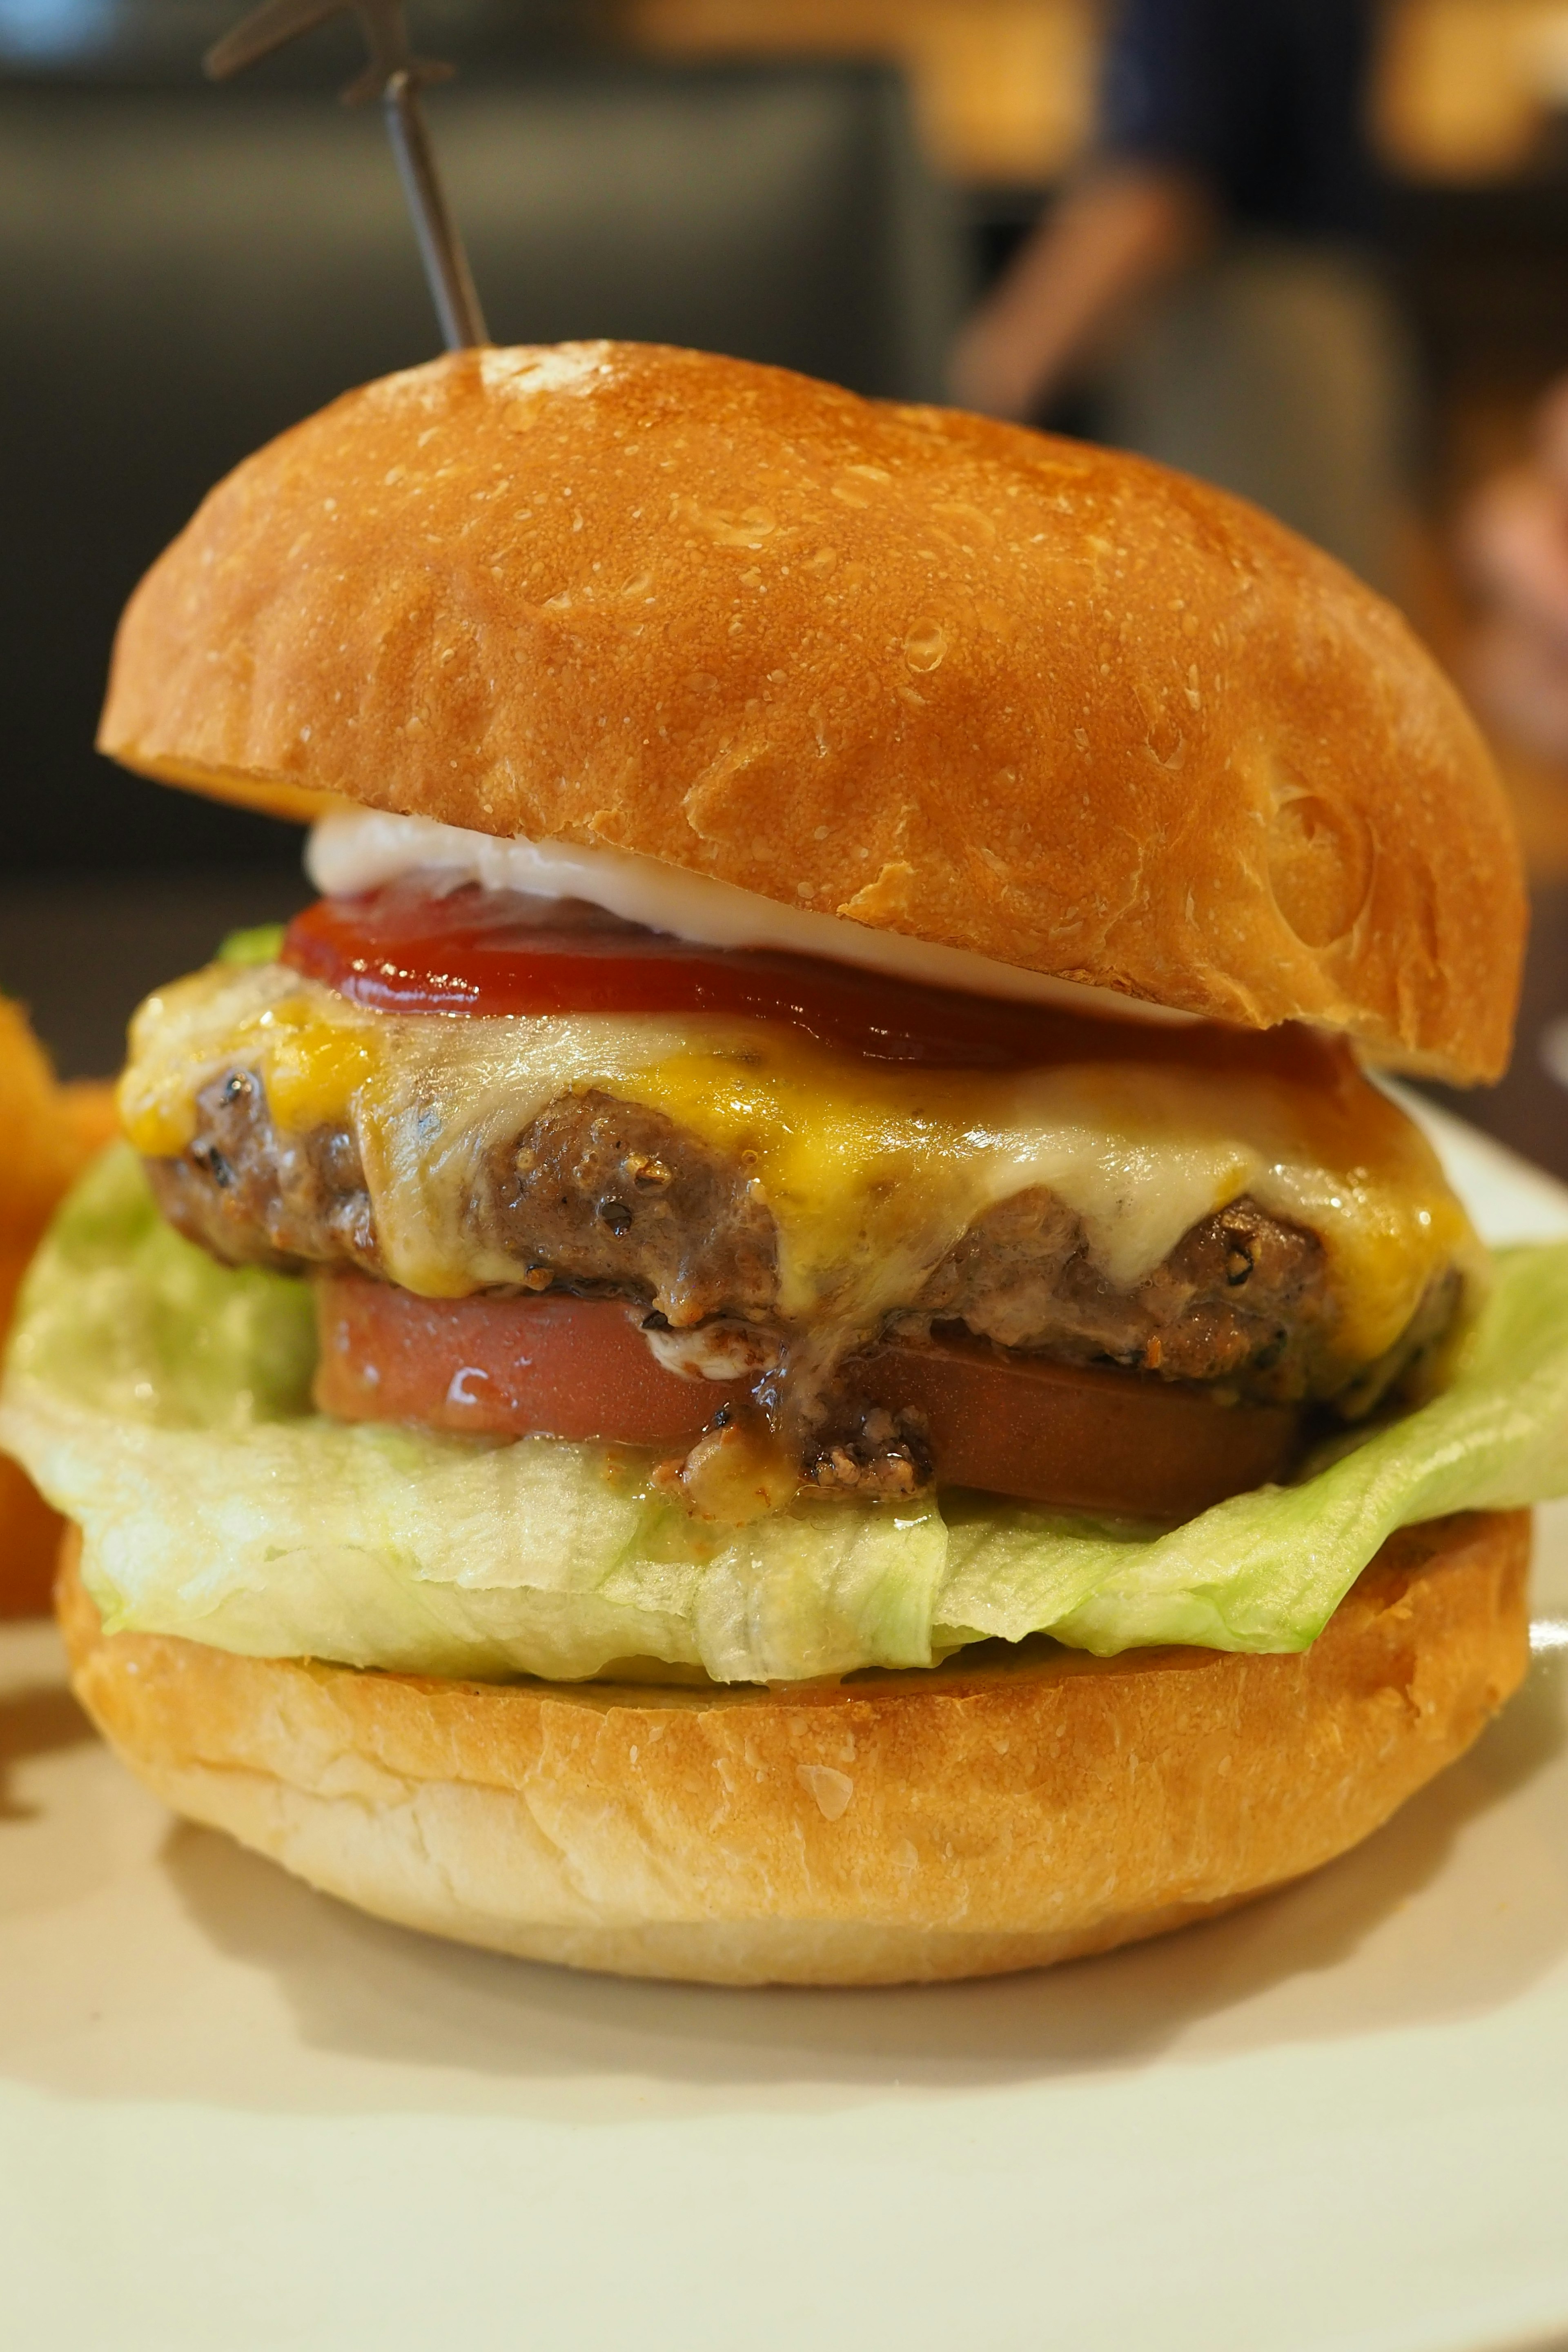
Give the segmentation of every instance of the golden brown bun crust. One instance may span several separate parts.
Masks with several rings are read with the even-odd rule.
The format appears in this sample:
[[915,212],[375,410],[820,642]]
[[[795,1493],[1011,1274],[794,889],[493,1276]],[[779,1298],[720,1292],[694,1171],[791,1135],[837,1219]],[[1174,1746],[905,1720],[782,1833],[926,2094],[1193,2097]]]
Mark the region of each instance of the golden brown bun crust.
[[1104,1949],[1225,1908],[1317,1866],[1363,1838],[1470,1742],[1524,1674],[1529,1514],[1466,1515],[1393,1538],[1308,1653],[1268,1658],[1174,1649],[1099,1662],[1039,1643],[1003,1666],[981,1653],[941,1669],[767,1692],[452,1683],[241,1657],[171,1637],[104,1633],[68,1550],[58,1596],[78,1694],[128,1764],[176,1811],[226,1830],[319,1886],[385,1917],[495,1949],[622,1973],[735,1982],[870,1983],[1000,1973]]
[[265,448],[218,487],[134,594],[120,632],[100,748],[148,774],[302,813],[310,790],[497,834],[621,845],[774,898],[1250,1026],[1299,1018],[1346,1030],[1380,1054],[1462,1079],[1501,1072],[1515,1004],[1524,901],[1509,814],[1488,754],[1457,696],[1396,614],[1331,561],[1248,505],[1150,463],[950,411],[882,405],[775,369],[660,347],[611,344],[455,355],[350,394]]

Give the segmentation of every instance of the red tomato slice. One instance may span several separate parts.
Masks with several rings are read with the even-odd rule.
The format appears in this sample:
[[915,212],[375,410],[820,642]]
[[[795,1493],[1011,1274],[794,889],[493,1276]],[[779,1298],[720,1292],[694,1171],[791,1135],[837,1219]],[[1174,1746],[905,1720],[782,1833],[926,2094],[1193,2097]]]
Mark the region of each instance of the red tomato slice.
[[926,1347],[897,1346],[876,1349],[855,1369],[856,1382],[872,1402],[922,1414],[939,1482],[1045,1503],[1181,1521],[1237,1493],[1287,1476],[1300,1450],[1300,1416],[1289,1408],[1221,1404],[1197,1389],[1184,1389],[1136,1372],[1051,1363],[963,1339]]
[[743,1399],[744,1384],[693,1381],[663,1369],[637,1328],[641,1312],[619,1301],[547,1296],[520,1299],[426,1299],[356,1274],[318,1276],[315,1285],[320,1349],[315,1398],[321,1410],[342,1420],[413,1421],[439,1429],[510,1436],[530,1433],[668,1447],[688,1446],[709,1426],[723,1401]]
[[766,950],[716,950],[626,923],[595,908],[467,886],[443,894],[417,877],[357,898],[319,900],[289,925],[282,960],[356,1002],[383,1011],[515,1015],[627,1013],[755,1017],[784,1022],[822,1042],[876,1060],[945,1067],[1011,1067],[1090,1061],[1173,1061],[1285,1076],[1327,1085],[1352,1066],[1339,1044],[1296,1026],[1259,1034],[1206,1024],[1161,1026],[925,986],[825,959]]
[[[854,1386],[866,1402],[923,1413],[938,1481],[1039,1502],[1174,1519],[1187,1518],[1223,1498],[1287,1475],[1300,1447],[1300,1418],[1289,1409],[1219,1405],[1202,1394],[1131,1373],[1059,1366],[961,1340],[930,1347],[882,1346],[853,1367]],[[619,1302],[547,1296],[520,1299],[427,1300],[355,1274],[329,1274],[316,1279],[321,1350],[315,1391],[321,1410],[344,1420],[412,1421],[438,1428],[509,1436],[534,1433],[685,1449],[711,1423],[721,1404],[744,1402],[745,1383],[689,1380],[663,1369],[637,1328],[640,1311]]]

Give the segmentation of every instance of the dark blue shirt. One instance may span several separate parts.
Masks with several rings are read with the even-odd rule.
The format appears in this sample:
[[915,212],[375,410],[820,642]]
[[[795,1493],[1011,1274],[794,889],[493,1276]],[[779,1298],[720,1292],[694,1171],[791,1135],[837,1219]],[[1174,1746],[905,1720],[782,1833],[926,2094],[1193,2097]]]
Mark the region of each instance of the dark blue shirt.
[[1377,180],[1365,123],[1374,33],[1375,0],[1124,0],[1108,44],[1103,73],[1098,145],[1101,153],[1185,167],[1202,179],[1236,225],[1307,236],[1363,238],[1377,226]]

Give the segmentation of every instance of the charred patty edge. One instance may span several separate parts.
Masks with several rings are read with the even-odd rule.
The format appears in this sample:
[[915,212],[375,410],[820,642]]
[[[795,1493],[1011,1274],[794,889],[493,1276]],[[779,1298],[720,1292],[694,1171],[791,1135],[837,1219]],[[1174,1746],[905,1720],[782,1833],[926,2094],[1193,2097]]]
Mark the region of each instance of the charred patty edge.
[[[1014,1353],[1152,1376],[1257,1403],[1331,1402],[1338,1393],[1355,1418],[1373,1410],[1438,1349],[1458,1311],[1463,1283],[1454,1268],[1430,1285],[1405,1332],[1383,1359],[1348,1373],[1333,1354],[1335,1316],[1323,1244],[1312,1232],[1273,1217],[1247,1194],[1197,1222],[1144,1279],[1121,1289],[1094,1264],[1080,1219],[1047,1188],[1034,1187],[1003,1200],[978,1217],[910,1300],[889,1310],[877,1330],[844,1330],[830,1361],[815,1349],[814,1382],[826,1402],[836,1365],[889,1335],[914,1342],[948,1324]],[[643,1308],[656,1354],[665,1333],[687,1346],[742,1330],[784,1370],[803,1341],[778,1314],[778,1241],[772,1212],[749,1172],[661,1113],[591,1088],[560,1096],[491,1153],[466,1214],[474,1234],[517,1264],[515,1290],[621,1297]],[[258,1073],[234,1066],[214,1077],[197,1093],[195,1134],[181,1156],[147,1161],[158,1206],[174,1228],[227,1265],[258,1264],[290,1272],[339,1264],[385,1278],[358,1140],[347,1123],[325,1124],[295,1137],[276,1129]]]

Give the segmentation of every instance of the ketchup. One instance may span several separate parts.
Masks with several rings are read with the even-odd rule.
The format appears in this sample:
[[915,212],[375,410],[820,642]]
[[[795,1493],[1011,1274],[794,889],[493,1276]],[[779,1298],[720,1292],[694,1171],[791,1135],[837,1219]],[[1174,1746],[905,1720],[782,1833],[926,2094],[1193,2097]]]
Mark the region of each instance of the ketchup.
[[1265,1072],[1327,1084],[1350,1064],[1339,1046],[1295,1025],[1262,1034],[1204,1024],[1163,1026],[937,988],[817,958],[769,949],[717,949],[646,929],[586,904],[467,886],[444,891],[416,875],[361,896],[319,900],[289,924],[281,961],[359,1003],[389,1013],[496,1015],[630,1013],[756,1018],[783,1023],[816,1040],[877,1062],[937,1067],[1017,1068],[1047,1064],[1160,1060]]

